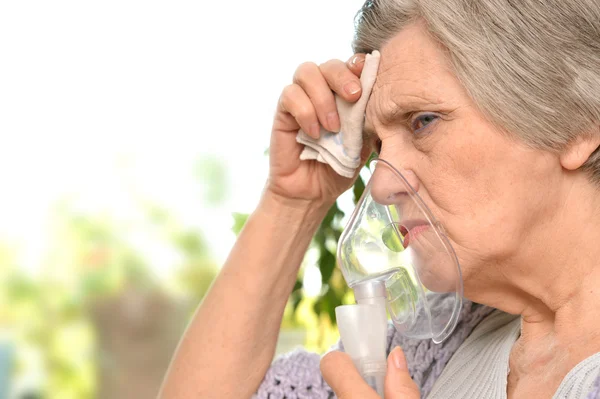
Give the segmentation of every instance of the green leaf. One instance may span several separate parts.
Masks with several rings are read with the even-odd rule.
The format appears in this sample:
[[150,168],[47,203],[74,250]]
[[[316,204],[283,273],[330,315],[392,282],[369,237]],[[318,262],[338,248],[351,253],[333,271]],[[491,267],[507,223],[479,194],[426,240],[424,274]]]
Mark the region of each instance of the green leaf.
[[318,262],[320,271],[322,276],[322,282],[327,283],[331,277],[336,266],[336,259],[334,255],[326,249],[322,249]]
[[292,306],[292,310],[294,314],[295,314],[300,303],[303,298],[301,291],[294,291],[291,296]]
[[320,313],[326,313],[331,321],[332,323],[336,324],[335,308],[343,303],[341,302],[342,295],[339,294],[332,289],[329,289],[324,296],[320,299]]
[[323,300],[321,298],[315,302],[313,306],[313,309],[314,313],[318,315],[321,314],[322,308],[323,308],[322,303]]
[[303,287],[303,285],[302,280],[298,279],[295,284],[293,289],[292,292],[295,292],[302,289]]
[[323,229],[329,227],[332,223],[338,209],[337,204],[336,202],[328,211],[328,212],[322,222],[320,228]]
[[249,216],[248,214],[238,213],[233,212],[235,213],[232,213],[233,220],[234,218],[234,223],[232,227],[232,231],[238,236],[247,221]]
[[372,152],[369,157],[365,165],[365,167],[370,168],[370,165],[371,161],[377,158],[378,158],[378,154],[376,152]]
[[403,238],[400,232],[397,224],[390,224],[383,229],[382,236],[382,240],[385,246],[394,252],[401,252],[405,250],[402,241]]
[[355,205],[359,200],[364,192],[365,186],[363,179],[359,176],[358,177],[354,184],[353,189],[353,196],[354,194],[353,201]]

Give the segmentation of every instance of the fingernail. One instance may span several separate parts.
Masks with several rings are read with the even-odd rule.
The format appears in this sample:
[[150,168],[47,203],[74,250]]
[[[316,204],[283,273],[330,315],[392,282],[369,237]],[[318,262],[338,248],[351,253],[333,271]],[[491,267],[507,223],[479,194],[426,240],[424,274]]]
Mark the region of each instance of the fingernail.
[[339,131],[340,127],[340,121],[337,112],[331,112],[326,115],[329,128],[333,131],[335,132]]
[[395,347],[391,354],[394,366],[399,370],[407,370],[406,360],[404,355],[400,347]]
[[320,127],[318,123],[312,123],[310,127],[311,136],[318,138],[319,136],[320,131]]
[[361,86],[358,83],[354,82],[350,82],[345,85],[344,84],[344,89],[349,95],[353,95],[357,93],[361,90]]
[[360,64],[365,62],[365,57],[360,55],[357,55],[352,58],[351,63],[353,65],[360,65]]

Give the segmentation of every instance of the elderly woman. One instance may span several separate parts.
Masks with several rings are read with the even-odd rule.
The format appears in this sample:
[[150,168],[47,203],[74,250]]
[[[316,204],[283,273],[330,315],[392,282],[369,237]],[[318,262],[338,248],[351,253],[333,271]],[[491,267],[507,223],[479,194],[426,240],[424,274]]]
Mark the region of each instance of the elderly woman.
[[360,96],[359,78],[365,53],[379,49],[381,58],[377,79],[367,106],[365,128],[374,140],[365,144],[365,158],[373,143],[381,158],[415,177],[414,188],[440,221],[462,266],[465,299],[456,331],[439,346],[427,340],[408,340],[390,329],[385,398],[571,398],[600,397],[600,120],[600,3],[596,0],[443,0],[369,0],[358,14],[354,51],[358,54],[346,63],[333,60],[318,66],[308,63],[297,68],[293,84],[283,90],[273,125],[269,177],[260,204],[249,219],[230,256],[182,340],[163,387],[164,398],[275,398],[310,397],[372,398],[377,394],[360,378],[347,354],[333,351],[320,360],[317,355],[298,351],[271,363],[283,310],[310,239],[330,206],[353,182],[335,174],[329,166],[313,161],[299,161],[301,147],[294,139],[299,128],[317,137],[319,124],[334,132],[341,127],[332,92],[351,102]]

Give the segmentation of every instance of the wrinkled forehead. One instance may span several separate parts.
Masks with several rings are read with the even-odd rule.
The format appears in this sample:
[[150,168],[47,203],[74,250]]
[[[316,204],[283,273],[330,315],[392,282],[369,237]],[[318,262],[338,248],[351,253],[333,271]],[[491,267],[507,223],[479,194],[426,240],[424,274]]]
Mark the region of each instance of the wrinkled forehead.
[[464,96],[464,91],[454,74],[447,54],[443,47],[433,39],[422,24],[414,23],[406,27],[383,46],[381,50],[381,58],[376,81],[367,105],[365,129],[367,134],[373,134],[379,126],[388,124],[409,113],[421,111],[435,111],[437,107],[446,108],[459,97]]

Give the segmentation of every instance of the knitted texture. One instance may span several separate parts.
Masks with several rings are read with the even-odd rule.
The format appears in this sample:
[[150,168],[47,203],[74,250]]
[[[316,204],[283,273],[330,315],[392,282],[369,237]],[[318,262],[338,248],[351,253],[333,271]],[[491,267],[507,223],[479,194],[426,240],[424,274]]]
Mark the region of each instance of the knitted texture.
[[[452,335],[440,345],[436,345],[430,340],[409,339],[398,334],[391,323],[388,327],[388,339],[387,354],[396,346],[400,346],[404,351],[408,364],[410,374],[421,390],[422,397],[426,398],[437,378],[441,373],[444,367],[461,344],[481,320],[487,316],[493,309],[465,300],[464,301],[456,328]],[[275,359],[253,399],[275,399],[334,398],[335,394],[323,379],[319,367],[321,356],[299,349]],[[331,350],[344,350],[339,341]]]
[[600,399],[600,373],[596,378],[593,388],[588,394],[586,398],[587,399]]
[[422,398],[426,398],[432,388],[434,383],[441,374],[445,366],[458,348],[480,322],[493,311],[493,308],[476,304],[465,300],[461,312],[458,323],[454,332],[441,344],[435,344],[430,339],[424,340],[407,339],[395,332],[389,352],[396,346],[400,346],[403,350],[406,356],[411,376],[420,389]]
[[[398,345],[403,349],[408,363],[409,373],[420,389],[422,398],[426,399],[434,384],[453,355],[480,322],[492,312],[493,308],[477,304],[464,300],[463,305],[455,331],[443,343],[438,345],[429,340],[410,339],[398,334],[391,323],[388,327],[388,337],[387,354]],[[337,397],[322,377],[319,366],[321,356],[301,349],[297,349],[276,359],[271,366],[253,399],[329,399]],[[600,374],[596,379],[592,390],[587,394],[586,399],[600,399]],[[330,350],[343,350],[343,345],[339,341]]]
[[320,356],[315,353],[310,353],[301,349],[297,349],[291,353],[281,356],[272,364],[259,388],[257,393],[252,397],[258,399],[302,399],[306,398],[325,399],[333,397],[332,389],[326,384],[321,375],[319,366],[320,362]]

